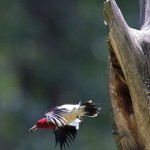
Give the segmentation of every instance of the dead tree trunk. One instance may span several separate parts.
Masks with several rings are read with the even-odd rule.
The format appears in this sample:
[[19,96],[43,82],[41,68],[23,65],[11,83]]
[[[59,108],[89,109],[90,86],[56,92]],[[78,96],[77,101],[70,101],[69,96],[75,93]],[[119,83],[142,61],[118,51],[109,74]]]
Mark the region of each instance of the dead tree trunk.
[[[123,17],[121,12],[116,4],[115,0],[107,0],[104,4],[104,14],[105,20],[109,29],[109,34],[108,41],[110,53],[109,62],[109,87],[110,103],[113,121],[113,133],[119,150],[150,150],[150,0],[139,0],[140,9],[140,13],[139,30],[134,29],[129,27]],[[130,1],[127,2],[130,3]]]

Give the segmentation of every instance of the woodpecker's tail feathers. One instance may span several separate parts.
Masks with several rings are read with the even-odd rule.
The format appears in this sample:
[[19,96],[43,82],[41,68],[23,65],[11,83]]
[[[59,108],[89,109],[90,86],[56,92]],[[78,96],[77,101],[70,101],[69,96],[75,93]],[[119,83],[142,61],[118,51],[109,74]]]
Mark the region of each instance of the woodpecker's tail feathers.
[[91,100],[88,101],[84,103],[81,103],[80,106],[81,109],[84,108],[84,113],[85,111],[84,116],[91,117],[96,117],[99,113],[101,108],[97,105],[95,105],[95,103]]

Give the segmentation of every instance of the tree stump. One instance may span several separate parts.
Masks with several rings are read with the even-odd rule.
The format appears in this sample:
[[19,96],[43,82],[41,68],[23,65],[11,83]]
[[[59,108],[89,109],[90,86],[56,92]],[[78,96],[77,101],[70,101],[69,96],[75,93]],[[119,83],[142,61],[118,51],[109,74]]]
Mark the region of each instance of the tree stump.
[[[140,12],[139,29],[134,29],[128,26],[128,25],[124,19],[122,14],[115,1],[116,0],[107,0],[104,4],[104,17],[107,25],[109,29],[109,33],[108,42],[110,52],[109,61],[109,91],[111,112],[113,120],[113,133],[119,150],[150,150],[150,0],[139,0]],[[130,1],[127,2],[130,3]]]

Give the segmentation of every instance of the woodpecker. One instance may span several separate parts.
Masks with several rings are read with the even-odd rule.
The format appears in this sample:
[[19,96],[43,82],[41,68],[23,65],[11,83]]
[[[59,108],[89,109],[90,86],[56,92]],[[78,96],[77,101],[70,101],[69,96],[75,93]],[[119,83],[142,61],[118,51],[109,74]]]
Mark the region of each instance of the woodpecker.
[[69,148],[69,144],[73,144],[72,143],[75,139],[77,132],[77,131],[79,128],[79,124],[83,119],[83,117],[95,117],[99,114],[100,108],[97,104],[96,106],[95,103],[91,100],[88,101],[84,103],[81,103],[73,105],[74,104],[66,104],[61,106],[57,106],[50,109],[49,112],[45,113],[45,115],[46,117],[39,120],[37,122],[33,127],[28,130],[30,131],[34,131],[37,129],[53,129],[54,134],[56,143],[55,145],[56,147],[58,143],[60,145],[60,149],[65,148],[66,144]]

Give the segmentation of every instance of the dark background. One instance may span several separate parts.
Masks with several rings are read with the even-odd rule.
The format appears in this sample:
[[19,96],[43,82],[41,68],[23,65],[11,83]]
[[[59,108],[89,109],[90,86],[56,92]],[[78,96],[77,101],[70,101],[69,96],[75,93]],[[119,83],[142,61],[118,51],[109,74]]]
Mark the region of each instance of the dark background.
[[[117,149],[112,135],[112,124],[110,116],[109,104],[107,88],[107,75],[108,47],[106,42],[108,34],[107,28],[104,24],[103,13],[103,1],[99,0],[12,0],[1,0],[0,3],[0,120],[0,150],[53,150],[55,143],[52,132],[44,130],[31,133],[27,130],[34,125],[37,120],[43,117],[45,112],[51,107],[67,103],[77,103],[80,101],[85,101],[91,99],[100,104],[102,108],[100,115],[95,118],[87,118],[80,124],[80,128],[76,140],[69,150],[113,150]],[[126,20],[131,27],[137,28],[139,14],[137,0],[116,0],[123,13]],[[56,150],[60,149],[57,146]]]

